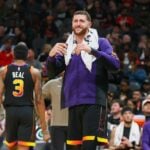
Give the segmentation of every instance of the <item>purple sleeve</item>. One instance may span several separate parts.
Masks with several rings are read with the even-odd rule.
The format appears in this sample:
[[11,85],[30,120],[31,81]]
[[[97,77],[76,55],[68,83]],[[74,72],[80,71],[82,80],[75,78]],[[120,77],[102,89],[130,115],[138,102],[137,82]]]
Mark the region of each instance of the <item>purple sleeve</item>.
[[145,150],[150,150],[150,123],[146,123],[143,128],[142,137],[142,149]]
[[57,55],[59,56],[53,57],[48,56],[46,63],[46,65],[50,78],[53,78],[64,70],[65,70],[66,64],[65,66],[64,58],[65,57],[61,56]]
[[63,57],[58,55],[56,57],[52,57],[48,56],[46,63],[47,66],[49,63],[50,63],[57,66],[58,64],[63,63],[62,59],[63,61]]
[[51,57],[49,55],[46,61],[46,65],[49,63],[55,63],[56,60],[55,57]]
[[92,50],[92,52],[91,52],[95,57],[100,58],[101,57],[101,53],[106,53],[107,55],[111,55],[111,54],[113,50],[112,46],[111,45],[107,39],[105,38],[99,38],[99,49],[97,50]]
[[99,49],[97,50],[92,50],[91,54],[95,56],[96,57],[98,58],[96,59],[103,59],[105,66],[106,64],[107,69],[111,70],[115,70],[120,68],[120,62],[117,56],[117,54],[116,56],[113,52],[113,49],[111,45],[107,39],[105,38],[100,38],[99,41]]

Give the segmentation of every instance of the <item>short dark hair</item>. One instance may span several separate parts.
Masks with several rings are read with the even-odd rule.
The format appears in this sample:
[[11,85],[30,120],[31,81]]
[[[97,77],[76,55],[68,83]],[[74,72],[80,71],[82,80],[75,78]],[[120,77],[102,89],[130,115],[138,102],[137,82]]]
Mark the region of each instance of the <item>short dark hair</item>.
[[123,103],[118,99],[114,99],[111,103],[111,107],[114,103],[118,103],[120,107],[123,107]]
[[20,42],[15,46],[14,51],[14,55],[15,59],[20,60],[26,60],[27,58],[28,53],[28,49],[27,45],[23,42]]
[[127,106],[123,107],[123,108],[121,112],[122,115],[126,112],[128,111],[132,113],[133,113],[133,109]]
[[85,15],[86,16],[88,21],[91,21],[91,17],[89,13],[87,11],[81,10],[77,10],[79,11],[75,11],[73,15],[73,16],[78,15]]

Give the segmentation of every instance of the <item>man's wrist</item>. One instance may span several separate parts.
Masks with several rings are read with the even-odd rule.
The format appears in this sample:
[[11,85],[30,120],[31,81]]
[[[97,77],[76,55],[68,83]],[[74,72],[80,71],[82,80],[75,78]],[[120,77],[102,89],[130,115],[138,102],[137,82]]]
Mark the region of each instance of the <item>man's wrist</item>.
[[91,54],[92,48],[90,47],[89,46],[88,53]]
[[133,148],[134,147],[132,143],[128,142],[126,145],[127,148]]
[[49,134],[49,130],[47,129],[43,131],[43,134]]
[[90,54],[94,54],[94,53],[96,50],[95,49],[90,47],[89,55]]

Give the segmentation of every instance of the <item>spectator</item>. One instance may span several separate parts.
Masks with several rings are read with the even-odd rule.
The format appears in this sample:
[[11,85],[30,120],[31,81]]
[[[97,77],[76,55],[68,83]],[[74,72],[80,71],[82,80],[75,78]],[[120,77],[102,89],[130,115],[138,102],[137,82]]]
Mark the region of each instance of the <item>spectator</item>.
[[119,91],[118,89],[117,93],[118,96],[117,96],[125,105],[127,100],[128,99],[132,97],[132,92],[129,86],[129,80],[124,78],[125,79],[122,79],[119,85]]
[[142,95],[143,97],[147,97],[150,93],[150,79],[148,78],[146,79],[145,79],[141,87],[143,87],[141,89]]
[[48,15],[42,22],[40,27],[41,29],[41,35],[44,36],[47,43],[53,44],[54,40],[56,42],[55,40],[58,38],[59,30],[55,23],[55,17],[51,15]]
[[109,0],[108,5],[109,9],[108,10],[109,13],[113,14],[114,17],[116,17],[118,13],[117,5],[116,4],[114,0]]
[[4,25],[0,24],[0,47],[1,47],[3,43],[2,42],[3,37],[4,39],[5,34],[5,30],[6,30]]
[[45,63],[48,56],[50,49],[51,51],[52,46],[49,44],[44,44],[44,47],[43,45],[42,51],[38,56],[37,60],[42,63]]
[[86,5],[85,3],[85,8],[84,8],[93,18],[94,10],[95,12],[94,7],[94,0],[87,0],[85,1]]
[[37,60],[36,60],[35,56],[36,58],[35,54],[36,56],[35,51],[33,48],[31,48],[28,50],[27,63],[30,64],[32,66],[33,66],[41,71],[42,70],[42,66],[40,62]]
[[126,25],[124,24],[131,26],[133,26],[135,24],[135,20],[129,13],[128,9],[125,7],[124,6],[121,10],[121,12],[116,19],[116,23],[120,25]]
[[127,107],[124,107],[122,111],[122,122],[115,128],[113,130],[111,134],[110,145],[110,149],[112,149],[117,150],[115,149],[121,150],[126,149],[135,148],[135,146],[140,144],[140,139],[141,135],[139,126],[138,125],[138,124],[133,121],[133,117],[134,115],[131,108]]
[[7,10],[9,10],[6,4],[5,0],[1,0],[0,3],[0,22],[4,22],[4,21],[8,16],[9,11]]
[[5,36],[3,40],[3,44],[0,49],[0,67],[7,65],[13,62],[13,52],[12,54],[13,46],[13,37],[9,36],[8,34],[7,36]]
[[107,127],[108,131],[108,135],[110,138],[110,134],[114,127],[115,127],[120,124],[121,116],[121,108],[122,110],[121,104],[119,100],[113,100],[112,104],[111,105],[110,115],[108,116]]
[[142,106],[142,110],[144,114],[146,117],[146,121],[149,121],[150,119],[150,95],[148,95],[145,100],[143,100]]
[[120,101],[118,100],[114,100],[112,103],[110,112],[110,116],[108,118],[108,129],[110,130],[114,129],[112,128],[115,127],[115,126],[120,124],[121,115],[121,111],[122,107]]
[[42,47],[42,52],[38,55],[37,62],[38,60],[41,64],[42,68],[42,74],[43,80],[47,80],[48,78],[48,72],[46,66],[46,60],[48,56],[48,54],[51,49],[52,48],[50,44],[44,44],[43,49]]
[[142,94],[140,90],[134,90],[132,93],[132,100],[135,106],[134,111],[133,109],[134,114],[142,114],[142,101],[143,99]]
[[44,98],[48,98],[51,99],[52,110],[51,127],[51,139],[52,149],[57,150],[63,150],[66,142],[67,137],[68,121],[68,109],[61,109],[61,105],[60,107],[61,102],[60,100],[62,83],[63,77],[64,72],[60,74],[60,77],[51,80],[44,84],[42,88],[42,93],[44,97]]
[[146,121],[143,127],[142,138],[142,149],[145,150],[149,150],[150,148],[150,99],[148,96],[143,102],[142,106],[143,112],[144,113],[146,117]]
[[143,64],[142,65],[141,61],[136,61],[136,63],[133,63],[131,69],[127,72],[126,73],[127,77],[128,75],[129,81],[130,82],[136,82],[141,86],[144,81],[148,76]]
[[33,47],[36,51],[37,55],[40,55],[41,52],[43,47],[46,42],[46,41],[45,37],[41,36],[41,34],[37,33],[35,37],[32,42],[32,45]]
[[[145,115],[144,117],[143,113],[136,113],[138,114],[134,114],[134,116],[133,120],[142,128],[144,124],[145,120]],[[136,106],[133,100],[132,99],[128,99],[127,102],[127,106],[131,108],[133,111],[136,110]]]
[[24,41],[25,42],[27,37],[26,36],[24,32],[23,31],[22,27],[18,26],[17,25],[14,29],[14,33],[15,37],[14,40],[15,38],[15,43],[17,43],[21,41]]
[[139,38],[138,44],[136,49],[138,56],[139,60],[145,60],[148,54],[149,54],[148,43],[148,37],[145,33],[145,35],[141,35]]

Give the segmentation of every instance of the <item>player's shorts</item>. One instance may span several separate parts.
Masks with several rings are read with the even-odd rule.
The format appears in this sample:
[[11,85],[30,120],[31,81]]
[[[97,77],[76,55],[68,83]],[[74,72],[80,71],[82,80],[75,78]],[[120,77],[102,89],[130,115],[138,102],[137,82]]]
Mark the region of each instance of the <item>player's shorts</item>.
[[107,116],[106,109],[104,106],[96,105],[79,105],[81,106],[77,106],[69,108],[69,124],[68,131],[67,144],[70,145],[80,145],[87,141],[96,141],[98,144],[102,145],[106,145],[108,144],[107,133]]
[[6,139],[4,142],[8,147],[12,147],[16,145],[27,146],[35,146],[35,114],[34,110],[32,106],[19,106],[14,107],[10,106],[12,107],[6,107]]

